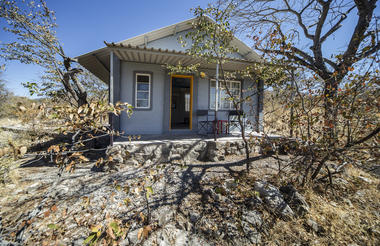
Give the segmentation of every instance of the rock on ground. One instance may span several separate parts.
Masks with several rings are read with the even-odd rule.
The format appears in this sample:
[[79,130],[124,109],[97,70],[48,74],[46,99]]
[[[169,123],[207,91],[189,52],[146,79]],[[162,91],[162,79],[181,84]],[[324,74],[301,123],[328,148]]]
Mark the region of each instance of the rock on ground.
[[281,191],[283,195],[285,200],[289,205],[296,213],[298,216],[302,216],[308,213],[310,209],[310,207],[305,198],[291,185],[288,185],[280,187],[280,191]]
[[285,219],[290,219],[295,216],[293,211],[286,202],[278,188],[265,181],[258,181],[254,183],[254,190],[256,190],[260,195],[263,199],[270,210],[275,213],[281,216]]

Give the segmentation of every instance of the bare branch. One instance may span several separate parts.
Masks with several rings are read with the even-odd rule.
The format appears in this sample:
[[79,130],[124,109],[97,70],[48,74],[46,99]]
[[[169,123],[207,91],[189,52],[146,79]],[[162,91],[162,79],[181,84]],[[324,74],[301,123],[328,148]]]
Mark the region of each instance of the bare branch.
[[350,66],[354,61],[355,55],[364,37],[364,34],[367,30],[371,21],[373,16],[373,12],[376,6],[376,0],[369,0],[371,1],[363,0],[355,0],[355,2],[358,12],[359,17],[355,28],[343,57],[341,65],[345,67]]
[[364,52],[363,52],[357,56],[357,60],[359,60],[367,57],[375,53],[380,50],[380,43],[377,44],[368,50]]
[[341,28],[342,25],[341,24],[347,17],[350,12],[354,9],[355,9],[355,6],[352,6],[346,13],[342,14],[341,18],[339,20],[336,24],[334,24],[332,28],[324,34],[320,40],[321,44],[322,43],[331,35],[336,31]]
[[291,8],[287,0],[283,0],[287,7],[289,12],[294,14],[297,18],[299,26],[301,27],[303,31],[305,36],[310,39],[312,40],[314,39],[314,35],[312,35],[308,32],[308,28],[306,26],[303,22],[302,15],[303,11],[315,1],[310,1],[306,6],[301,12],[298,12]]
[[289,59],[292,59],[302,65],[312,70],[316,70],[315,69],[313,65],[314,64],[309,63],[303,59],[297,56],[293,53],[292,52],[288,52],[280,50],[266,49],[256,48],[260,51],[265,52],[263,53],[280,54],[285,56]]
[[330,7],[331,0],[325,2],[320,0],[318,1],[322,6],[322,11],[321,15],[318,20],[316,29],[313,41],[313,44],[312,49],[314,54],[315,64],[320,70],[326,71],[326,69],[322,53],[322,49],[320,36],[321,36],[322,29],[325,23]]

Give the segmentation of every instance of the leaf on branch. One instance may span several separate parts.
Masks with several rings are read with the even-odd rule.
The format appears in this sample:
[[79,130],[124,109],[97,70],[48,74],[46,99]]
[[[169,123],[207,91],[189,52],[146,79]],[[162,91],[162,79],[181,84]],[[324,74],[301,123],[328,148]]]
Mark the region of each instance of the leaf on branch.
[[57,205],[53,205],[51,208],[52,213],[53,212],[56,212],[57,210]]
[[88,162],[89,160],[89,159],[82,155],[81,156],[80,154],[79,159],[85,162]]
[[126,198],[122,201],[124,201],[126,207],[127,206],[128,207],[131,202],[132,201],[128,198]]
[[60,147],[57,145],[53,145],[49,147],[47,151],[48,152],[52,152],[53,151],[57,153],[60,151]]
[[143,224],[146,219],[145,215],[141,212],[140,211],[139,215],[142,221]]
[[23,156],[25,155],[27,151],[27,147],[26,146],[22,146],[19,150],[20,151],[20,155]]
[[44,212],[44,216],[45,218],[49,216],[50,215],[50,211],[48,210]]
[[75,163],[74,161],[71,161],[70,164],[69,163],[66,167],[66,171],[70,171],[73,170]]
[[46,226],[50,229],[54,229],[52,230],[58,229],[58,226],[55,224],[49,224]]
[[109,228],[110,236],[115,240],[119,235],[120,231],[121,231],[119,226],[117,222],[118,221],[113,221],[109,223]]
[[148,236],[150,231],[152,231],[152,229],[150,225],[149,225],[147,226],[146,226],[142,228],[139,229],[138,234],[138,240],[142,239],[146,239]]
[[144,228],[143,234],[144,238],[147,238],[149,234],[150,231],[152,231],[152,229],[150,225],[149,225],[145,227]]
[[26,110],[27,109],[23,106],[20,106],[19,108],[21,112],[25,112]]
[[141,239],[143,232],[144,229],[142,228],[140,228],[137,235],[139,241]]
[[97,236],[98,237],[100,237],[101,233],[102,226],[100,225],[95,225],[97,226],[93,226],[91,229],[91,232],[95,233]]
[[91,233],[89,237],[86,238],[83,242],[84,245],[89,245],[87,244],[93,245],[91,244],[95,243],[97,238],[96,237],[96,233]]
[[102,157],[100,158],[96,161],[95,166],[97,166],[97,167],[103,163],[104,161],[104,160]]
[[151,186],[147,186],[149,187],[146,187],[146,196],[149,200],[150,195],[153,194],[153,190]]
[[114,240],[116,240],[116,237],[113,230],[111,226],[109,226],[107,230],[107,234]]

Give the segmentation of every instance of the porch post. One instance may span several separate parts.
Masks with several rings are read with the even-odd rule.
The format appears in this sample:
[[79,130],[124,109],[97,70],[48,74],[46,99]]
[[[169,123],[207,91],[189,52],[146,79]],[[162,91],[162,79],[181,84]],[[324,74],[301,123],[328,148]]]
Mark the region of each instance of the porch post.
[[215,142],[217,138],[217,126],[218,120],[217,116],[218,108],[218,99],[219,81],[219,61],[217,61],[216,68],[216,75],[215,92],[215,111],[214,128],[214,138]]
[[[120,82],[120,61],[113,51],[111,51],[110,54],[110,74],[109,95],[109,102],[113,104],[114,104],[119,101],[120,101],[120,93],[121,89]],[[110,125],[112,130],[120,131],[120,116],[115,116],[114,114],[110,114],[109,117]],[[111,146],[113,143],[113,137],[111,134]]]
[[264,130],[263,112],[264,102],[264,84],[262,80],[258,80],[256,87],[257,94],[256,115],[256,125],[255,127],[257,132],[260,132]]
[[169,131],[171,122],[170,121],[170,106],[171,108],[170,101],[170,90],[171,81],[170,83],[171,77],[168,70],[163,70],[165,71],[164,86],[164,94],[163,103],[164,107],[163,114],[163,127],[162,132],[165,134],[167,134],[171,132]]

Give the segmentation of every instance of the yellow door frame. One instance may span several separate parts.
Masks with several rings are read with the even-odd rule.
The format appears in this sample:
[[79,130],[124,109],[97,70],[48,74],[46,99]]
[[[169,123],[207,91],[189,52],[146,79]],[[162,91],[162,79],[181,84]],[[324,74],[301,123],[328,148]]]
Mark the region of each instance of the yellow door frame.
[[172,88],[173,78],[189,78],[190,80],[190,103],[189,122],[189,129],[192,130],[192,120],[193,102],[193,76],[191,75],[171,75],[170,82],[170,109],[169,126],[169,130],[171,130],[171,122],[172,104]]

